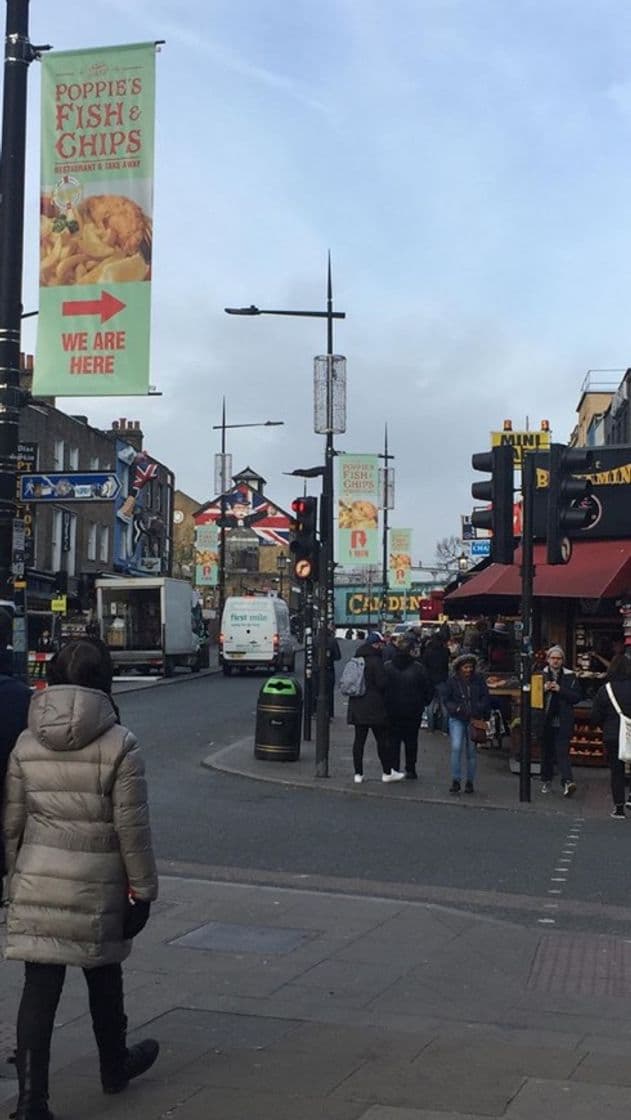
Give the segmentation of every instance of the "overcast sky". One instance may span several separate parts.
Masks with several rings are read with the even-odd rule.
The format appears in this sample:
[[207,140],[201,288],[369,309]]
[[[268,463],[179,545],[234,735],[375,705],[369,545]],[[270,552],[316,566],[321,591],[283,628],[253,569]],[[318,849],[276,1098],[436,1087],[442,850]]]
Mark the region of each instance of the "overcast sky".
[[[489,431],[511,416],[516,428],[548,418],[559,441],[568,439],[586,370],[631,365],[631,7],[621,0],[324,0],[67,0],[62,4],[31,0],[31,39],[65,49],[166,38],[157,66],[157,140],[155,178],[152,380],[163,397],[59,400],[60,406],[105,426],[121,415],[142,420],[148,450],[175,469],[178,485],[201,502],[212,496],[212,463],[224,393],[230,423],[282,418],[285,428],[228,433],[235,471],[249,464],[268,479],[268,493],[287,507],[297,486],[280,472],[321,462],[323,438],[312,433],[312,357],[326,349],[325,322],[266,317],[236,320],[223,314],[226,304],[315,310],[325,306],[326,250],[332,251],[335,304],[348,318],[336,326],[335,349],[348,358],[348,428],[336,445],[350,452],[380,451],[386,420],[398,475],[394,525],[414,528],[413,560],[433,558],[436,539],[459,531],[459,515],[470,509],[471,453],[489,447]],[[24,302],[27,311],[37,306],[37,223],[39,167],[39,66],[31,66]],[[24,349],[34,350],[35,328],[25,324]]]

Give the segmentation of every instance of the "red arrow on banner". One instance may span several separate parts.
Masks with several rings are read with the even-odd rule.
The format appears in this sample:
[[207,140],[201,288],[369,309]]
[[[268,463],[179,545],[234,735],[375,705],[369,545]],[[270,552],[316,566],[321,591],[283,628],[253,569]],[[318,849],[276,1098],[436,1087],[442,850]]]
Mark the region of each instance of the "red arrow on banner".
[[66,316],[87,315],[99,315],[102,323],[106,322],[127,306],[108,292],[102,291],[100,299],[88,300],[64,301],[62,305],[62,314]]

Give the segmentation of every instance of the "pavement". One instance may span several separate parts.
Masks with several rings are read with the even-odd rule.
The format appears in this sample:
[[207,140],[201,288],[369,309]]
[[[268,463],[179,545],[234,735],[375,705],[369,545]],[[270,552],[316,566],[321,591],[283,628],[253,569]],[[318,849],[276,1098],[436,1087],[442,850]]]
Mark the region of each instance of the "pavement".
[[[213,867],[161,865],[161,894],[124,970],[131,1042],[147,1036],[159,1039],[162,1051],[155,1067],[116,1098],[101,1095],[84,982],[79,970],[69,970],[55,1027],[51,1065],[51,1103],[59,1120],[251,1120],[585,1120],[618,1118],[631,1112],[631,938],[553,928],[559,890],[554,885],[539,899],[529,899],[533,917],[519,924],[443,905],[393,897],[386,884],[318,890],[308,875],[284,876],[283,884],[256,882],[256,874],[226,881]],[[382,785],[373,751],[367,749],[366,783],[353,787],[349,758],[350,730],[339,716],[332,724],[331,778],[314,779],[314,745],[305,746],[298,763],[256,762],[251,738],[216,752],[205,763],[248,776],[347,792],[349,796],[448,800],[448,747],[443,736],[422,734],[420,781]],[[577,799],[537,799],[520,811],[565,813],[568,818],[567,853],[572,852],[588,811],[607,804],[607,773],[579,770]],[[477,794],[457,801],[464,811],[503,810],[518,808],[516,778],[499,752],[481,752]],[[22,976],[19,963],[0,963],[4,997],[0,1036],[0,1057],[10,1050]],[[9,1065],[0,1069],[0,1100],[9,1104],[16,1092]]]
[[209,667],[196,673],[182,667],[176,667],[173,676],[167,677],[156,675],[147,676],[133,671],[114,678],[112,691],[114,695],[144,690],[155,687],[166,687],[197,680],[201,677],[205,677],[215,675],[221,671],[218,660],[218,647],[214,646],[209,650]]
[[373,737],[369,736],[364,755],[364,784],[353,785],[352,728],[346,722],[345,714],[337,714],[330,724],[329,778],[315,778],[315,719],[312,726],[313,740],[302,744],[299,759],[294,762],[278,762],[273,759],[256,760],[254,756],[254,733],[208,755],[202,765],[254,779],[352,795],[358,797],[384,797],[388,799],[456,804],[464,809],[478,808],[563,814],[568,817],[606,817],[612,809],[608,767],[573,766],[577,790],[572,798],[561,797],[560,783],[555,782],[549,795],[541,795],[539,777],[533,773],[531,780],[531,802],[519,802],[519,774],[511,773],[508,748],[479,748],[475,794],[454,796],[448,792],[451,780],[449,739],[446,734],[421,730],[419,738],[418,780],[383,784]]

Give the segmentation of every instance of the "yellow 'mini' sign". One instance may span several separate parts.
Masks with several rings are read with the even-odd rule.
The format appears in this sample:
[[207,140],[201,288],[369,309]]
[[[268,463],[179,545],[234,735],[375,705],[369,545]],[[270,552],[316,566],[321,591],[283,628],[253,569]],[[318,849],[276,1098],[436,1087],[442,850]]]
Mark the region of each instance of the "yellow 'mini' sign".
[[521,466],[524,452],[547,451],[550,446],[550,431],[516,431],[491,431],[491,443],[493,447],[507,444],[512,447],[516,466]]

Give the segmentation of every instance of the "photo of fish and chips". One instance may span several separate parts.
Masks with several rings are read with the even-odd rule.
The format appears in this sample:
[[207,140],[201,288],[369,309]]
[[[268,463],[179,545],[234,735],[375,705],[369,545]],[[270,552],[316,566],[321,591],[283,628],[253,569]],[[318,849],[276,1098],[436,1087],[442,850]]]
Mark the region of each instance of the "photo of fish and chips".
[[378,525],[378,507],[372,502],[360,499],[350,502],[339,499],[338,522],[340,529],[376,529]]
[[41,200],[40,227],[40,286],[45,287],[72,285],[128,282],[149,280],[151,274],[152,222],[139,204],[124,195],[110,194],[93,195],[60,210],[51,194],[43,194]]

